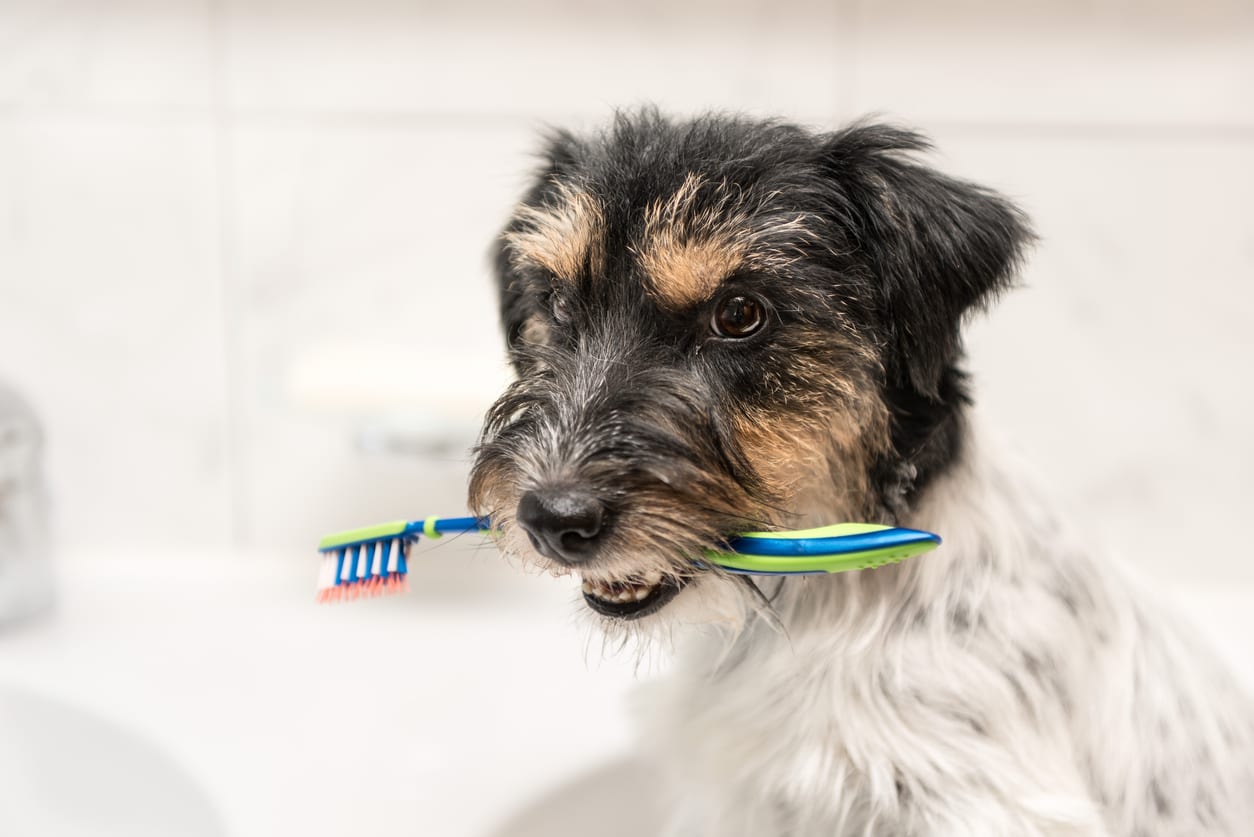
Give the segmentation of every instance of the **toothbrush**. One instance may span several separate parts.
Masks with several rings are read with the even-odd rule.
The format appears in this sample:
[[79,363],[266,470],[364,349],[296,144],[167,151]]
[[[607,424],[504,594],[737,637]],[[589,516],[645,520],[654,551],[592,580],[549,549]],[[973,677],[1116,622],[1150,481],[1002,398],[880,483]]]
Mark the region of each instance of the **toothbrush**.
[[[834,573],[862,569],[872,569],[929,552],[941,544],[941,537],[927,531],[865,523],[840,523],[806,530],[743,533],[730,539],[722,549],[706,549],[701,560],[733,573],[759,575],[796,575]],[[321,568],[316,599],[321,603],[403,592],[409,589],[407,560],[409,548],[422,537],[434,540],[449,532],[491,531],[489,519],[473,517],[442,518],[433,516],[414,521],[398,521],[336,533],[320,541]]]

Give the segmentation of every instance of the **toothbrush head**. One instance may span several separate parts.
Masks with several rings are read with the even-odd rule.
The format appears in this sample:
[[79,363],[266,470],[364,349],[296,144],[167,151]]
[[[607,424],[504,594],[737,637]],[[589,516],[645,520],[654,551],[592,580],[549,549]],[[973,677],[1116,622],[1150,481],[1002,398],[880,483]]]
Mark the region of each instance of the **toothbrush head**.
[[407,561],[409,548],[422,537],[437,539],[447,532],[483,530],[489,528],[486,519],[470,517],[456,518],[441,518],[433,516],[417,521],[398,521],[336,533],[323,538],[318,547],[322,562],[318,584],[317,601],[326,602],[394,594],[407,591],[409,587]]

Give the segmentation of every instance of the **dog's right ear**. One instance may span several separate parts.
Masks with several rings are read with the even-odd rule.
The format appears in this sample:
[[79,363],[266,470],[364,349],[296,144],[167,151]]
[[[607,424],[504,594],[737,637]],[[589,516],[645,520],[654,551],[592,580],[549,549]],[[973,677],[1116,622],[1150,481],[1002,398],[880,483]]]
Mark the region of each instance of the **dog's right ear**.
[[[499,309],[511,362],[517,369],[521,358],[518,350],[523,340],[525,327],[542,314],[538,306],[540,301],[517,269],[510,243],[511,236],[526,223],[517,212],[493,242],[491,253],[492,264],[497,282]],[[520,207],[543,205],[556,190],[559,183],[570,175],[578,164],[581,144],[574,135],[564,130],[555,130],[548,134],[539,155],[541,163],[533,182],[520,203]]]

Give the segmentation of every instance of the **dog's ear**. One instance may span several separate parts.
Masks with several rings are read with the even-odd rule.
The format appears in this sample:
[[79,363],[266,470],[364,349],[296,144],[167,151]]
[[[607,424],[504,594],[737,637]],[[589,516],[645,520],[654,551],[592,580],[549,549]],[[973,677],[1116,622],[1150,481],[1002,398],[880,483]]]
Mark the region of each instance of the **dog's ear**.
[[877,286],[871,291],[886,352],[886,372],[891,386],[906,387],[928,398],[937,398],[943,376],[957,361],[961,351],[960,328],[963,315],[1010,285],[1024,248],[1034,239],[1026,217],[1004,197],[982,187],[946,176],[916,162],[911,156],[930,147],[926,139],[912,132],[883,125],[863,123],[827,137],[823,147],[823,163],[836,182],[838,209],[852,239],[853,257]]
[[492,242],[491,261],[497,284],[500,321],[504,332],[511,363],[517,364],[516,350],[522,338],[523,327],[531,317],[536,314],[535,303],[527,292],[521,278],[516,273],[504,232]]
[[[512,362],[518,364],[519,356],[515,350],[520,344],[526,324],[538,313],[536,296],[526,286],[525,278],[519,275],[514,265],[508,241],[511,233],[517,230],[521,222],[516,214],[493,242],[490,254],[493,269],[497,283],[500,316]],[[559,182],[570,175],[578,165],[581,143],[573,134],[563,130],[553,130],[547,136],[539,154],[540,164],[531,184],[520,205],[533,206],[543,204]]]

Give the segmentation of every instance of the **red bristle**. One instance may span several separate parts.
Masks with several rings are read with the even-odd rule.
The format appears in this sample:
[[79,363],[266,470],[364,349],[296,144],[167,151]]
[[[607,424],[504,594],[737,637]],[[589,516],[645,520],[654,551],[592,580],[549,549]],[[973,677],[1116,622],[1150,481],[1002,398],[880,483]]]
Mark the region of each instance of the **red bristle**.
[[315,594],[315,602],[321,604],[351,601],[363,598],[376,598],[410,592],[411,586],[407,574],[397,572],[385,573],[381,575],[339,582],[330,587],[318,590]]

